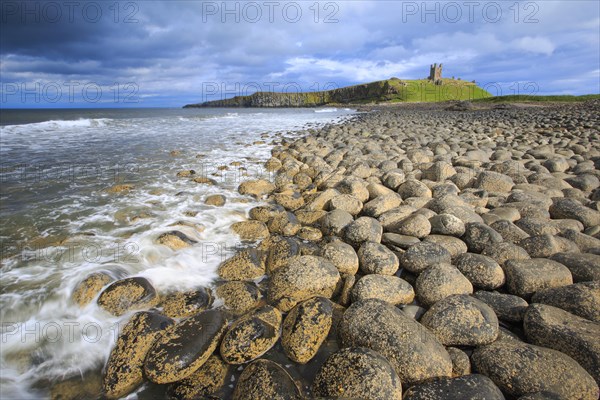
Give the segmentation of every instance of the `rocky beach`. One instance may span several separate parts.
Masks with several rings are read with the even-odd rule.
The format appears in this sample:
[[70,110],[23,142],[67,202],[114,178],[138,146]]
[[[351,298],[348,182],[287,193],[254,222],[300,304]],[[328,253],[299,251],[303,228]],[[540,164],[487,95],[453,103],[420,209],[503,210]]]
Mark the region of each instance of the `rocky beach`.
[[[210,286],[162,295],[142,276],[114,281],[102,272],[90,275],[75,289],[74,300],[83,305],[93,301],[115,316],[136,311],[124,326],[101,374],[54,386],[54,398],[78,398],[65,393],[93,396],[100,390],[108,398],[122,398],[135,391],[138,398],[205,399],[567,399],[598,399],[600,378],[600,102],[592,101],[570,104],[504,104],[436,103],[370,107],[344,123],[306,130],[293,137],[267,136],[273,146],[265,167],[274,179],[252,179],[241,183],[237,191],[255,204],[246,219],[230,226],[245,246],[218,267],[218,279]],[[176,250],[198,244],[183,231],[175,229],[156,238],[157,242]],[[228,199],[213,194],[204,201],[218,208]]]
[[594,1],[232,1],[27,1],[2,1],[0,39],[0,400],[600,400],[600,9]]

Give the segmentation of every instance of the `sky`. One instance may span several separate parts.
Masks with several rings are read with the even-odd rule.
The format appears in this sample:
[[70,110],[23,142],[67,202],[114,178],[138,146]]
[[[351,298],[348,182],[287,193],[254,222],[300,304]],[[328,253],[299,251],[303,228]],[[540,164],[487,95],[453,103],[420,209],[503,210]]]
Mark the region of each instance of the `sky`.
[[4,108],[93,107],[178,107],[186,104],[250,94],[256,91],[302,92],[335,88],[389,78],[420,79],[428,76],[431,63],[444,63],[443,76],[475,81],[494,95],[523,94],[579,94],[600,93],[600,2],[591,1],[384,1],[183,1],[14,1],[0,0],[0,105]]

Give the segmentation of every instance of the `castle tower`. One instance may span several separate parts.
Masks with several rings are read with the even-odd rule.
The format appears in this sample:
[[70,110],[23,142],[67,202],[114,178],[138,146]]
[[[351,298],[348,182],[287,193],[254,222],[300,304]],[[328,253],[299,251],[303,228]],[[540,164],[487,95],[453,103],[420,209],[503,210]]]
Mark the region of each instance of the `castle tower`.
[[430,66],[430,74],[428,79],[434,81],[432,82],[437,82],[441,80],[442,76],[442,65],[440,62],[439,67],[436,62],[434,64]]

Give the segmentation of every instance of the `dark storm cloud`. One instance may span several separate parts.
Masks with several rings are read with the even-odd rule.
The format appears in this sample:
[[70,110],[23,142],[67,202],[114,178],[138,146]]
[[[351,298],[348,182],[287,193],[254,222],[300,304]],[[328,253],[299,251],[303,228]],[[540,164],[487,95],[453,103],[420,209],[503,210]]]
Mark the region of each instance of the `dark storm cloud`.
[[[3,83],[18,84],[32,82],[72,81],[126,84],[132,82],[137,85],[145,105],[179,105],[191,99],[202,100],[202,91],[208,84],[232,87],[256,83],[263,86],[297,83],[307,90],[318,88],[330,83],[340,86],[396,76],[403,78],[422,78],[431,62],[445,62],[445,75],[483,82],[521,83],[536,80],[542,92],[562,92],[581,93],[598,92],[600,15],[597,5],[589,1],[561,2],[521,1],[516,9],[513,2],[424,2],[398,1],[275,2],[272,11],[262,2],[237,2],[185,1],[1,1],[0,68]],[[20,105],[13,102],[3,96],[2,104]],[[294,19],[296,10],[301,10],[301,18]],[[252,10],[263,13],[258,19]]]
[[[151,31],[147,29],[149,22],[144,16],[136,2],[121,3],[115,2],[19,2],[2,2],[2,32],[0,43],[3,54],[12,54],[68,61],[93,60],[118,62],[124,59],[143,63],[146,57],[175,57],[187,43],[171,35],[161,35],[152,39]],[[42,12],[44,4],[57,4],[62,12],[61,18],[49,17]],[[127,8],[128,12],[135,11],[130,20],[124,13],[125,4],[136,4],[134,9]],[[114,4],[121,4],[119,16],[111,8],[115,8]],[[38,13],[31,12],[35,9],[26,4],[38,4]],[[178,46],[174,46],[174,38],[179,40]],[[15,4],[14,9],[6,6],[11,3]],[[87,3],[96,6],[86,8]],[[80,5],[66,7],[72,3]],[[88,10],[103,10],[97,12]]]

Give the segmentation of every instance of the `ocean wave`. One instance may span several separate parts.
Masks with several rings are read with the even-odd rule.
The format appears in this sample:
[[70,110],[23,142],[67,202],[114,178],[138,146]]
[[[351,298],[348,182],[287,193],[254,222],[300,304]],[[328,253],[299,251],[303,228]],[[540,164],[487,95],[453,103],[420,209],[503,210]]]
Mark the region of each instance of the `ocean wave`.
[[[218,265],[240,248],[239,238],[229,229],[232,223],[240,221],[257,202],[244,202],[237,191],[239,181],[263,174],[262,164],[270,157],[271,145],[250,146],[254,141],[274,139],[276,130],[285,132],[284,137],[297,135],[306,123],[316,124],[339,120],[345,114],[314,114],[309,109],[285,113],[238,111],[195,115],[157,115],[150,118],[132,118],[61,120],[3,127],[2,131],[19,132],[2,141],[17,150],[10,162],[46,165],[55,157],[72,165],[74,169],[58,169],[57,173],[39,174],[28,180],[27,170],[17,170],[20,181],[10,180],[14,187],[38,191],[35,222],[30,234],[6,229],[9,242],[31,244],[17,249],[16,255],[2,262],[0,312],[3,321],[9,321],[14,334],[7,336],[0,359],[0,373],[5,378],[3,392],[22,398],[35,397],[36,389],[31,385],[42,379],[52,381],[98,369],[105,363],[117,337],[118,327],[124,325],[132,313],[115,318],[97,305],[95,298],[83,309],[72,301],[73,290],[89,273],[105,271],[116,278],[136,276],[148,279],[160,294],[209,286],[216,278]],[[179,231],[197,242],[194,246],[176,251],[156,242],[159,235],[174,230]],[[192,169],[217,180],[218,186],[199,185],[176,176],[177,171]],[[20,333],[38,328],[41,333],[62,329],[63,337],[55,341],[21,340]],[[123,182],[133,182],[135,188],[128,194],[109,194],[103,187],[114,184],[116,167]],[[203,203],[210,194],[224,194],[228,200],[223,207],[210,206]],[[28,207],[16,207],[10,221],[30,221],[21,216]],[[243,163],[244,173],[231,165],[233,161]],[[179,156],[160,156],[180,148]],[[83,330],[67,336],[70,326]],[[42,355],[32,363],[29,353]],[[92,171],[80,179],[77,171]],[[263,132],[271,132],[269,139],[263,137]],[[55,234],[56,239],[42,240]],[[33,153],[38,159],[30,161]]]
[[319,109],[315,109],[314,112],[317,113],[325,113],[336,112],[339,110],[336,108],[323,108]]
[[84,128],[97,127],[104,127],[113,119],[107,118],[99,118],[97,119],[88,119],[66,120],[51,120],[40,122],[24,124],[3,126],[1,129],[3,133],[14,133],[21,134],[36,131],[60,131]]

